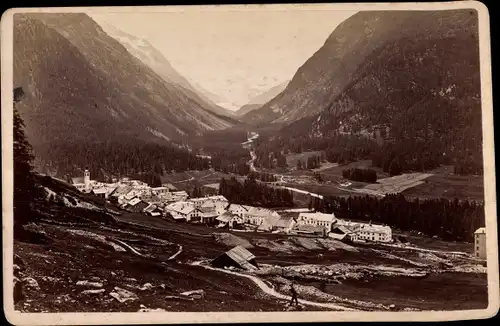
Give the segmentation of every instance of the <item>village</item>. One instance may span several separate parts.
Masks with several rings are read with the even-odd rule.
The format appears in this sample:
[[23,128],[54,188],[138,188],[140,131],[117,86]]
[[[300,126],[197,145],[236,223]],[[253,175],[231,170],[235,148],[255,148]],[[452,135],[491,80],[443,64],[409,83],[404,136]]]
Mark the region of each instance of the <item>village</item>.
[[336,218],[334,213],[328,214],[311,211],[278,211],[271,209],[231,203],[224,196],[218,195],[191,199],[186,191],[179,191],[173,184],[164,184],[160,187],[151,187],[142,181],[123,178],[113,183],[103,183],[91,179],[89,170],[85,170],[84,176],[72,179],[73,186],[82,192],[92,194],[116,205],[126,211],[147,214],[151,216],[159,216],[181,223],[187,223],[202,224],[208,227],[227,229],[243,232],[266,232],[328,238],[351,242],[378,242],[389,243],[393,241],[391,226],[349,221]]
[[[151,187],[144,182],[127,178],[122,178],[113,183],[103,183],[90,179],[90,172],[86,169],[83,177],[72,178],[72,185],[82,192],[95,195],[113,204],[126,211],[150,215],[181,223],[198,224],[213,228],[238,232],[264,232],[276,234],[296,235],[304,237],[329,238],[350,243],[376,243],[389,244],[394,243],[393,232],[390,226],[364,222],[339,219],[334,213],[326,214],[305,208],[301,209],[277,210],[240,204],[230,203],[223,195],[216,195],[193,198],[184,190],[179,190],[171,183],[164,184],[160,187]],[[479,259],[486,259],[485,228],[479,228],[474,235],[474,256]]]

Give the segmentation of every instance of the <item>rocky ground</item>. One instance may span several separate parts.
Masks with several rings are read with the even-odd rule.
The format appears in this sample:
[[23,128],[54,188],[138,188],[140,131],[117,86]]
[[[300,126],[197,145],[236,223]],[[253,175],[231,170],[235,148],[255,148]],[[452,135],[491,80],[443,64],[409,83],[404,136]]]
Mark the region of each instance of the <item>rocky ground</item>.
[[[65,205],[49,205],[42,209],[43,221],[28,225],[31,236],[29,240],[16,240],[14,244],[15,304],[16,309],[25,312],[156,311],[277,311],[290,310],[287,306],[290,280],[296,282],[302,306],[292,309],[311,310],[432,310],[483,309],[487,307],[487,288],[486,269],[467,252],[446,249],[446,243],[428,240],[402,245],[350,245],[330,239],[319,239],[260,233],[229,232],[207,227],[171,222],[161,218],[129,213],[117,216]],[[209,261],[235,245],[246,246],[256,257],[261,269],[253,272],[211,269],[206,266]]]

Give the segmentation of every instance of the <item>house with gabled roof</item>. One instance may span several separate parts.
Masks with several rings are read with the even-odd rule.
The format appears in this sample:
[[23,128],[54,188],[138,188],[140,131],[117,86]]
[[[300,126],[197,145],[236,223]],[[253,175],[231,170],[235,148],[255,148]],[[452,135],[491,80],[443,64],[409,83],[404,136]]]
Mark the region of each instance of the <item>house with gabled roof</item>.
[[236,268],[248,270],[255,270],[259,268],[254,255],[248,250],[241,246],[237,246],[214,259],[211,263],[212,266],[220,268]]
[[153,204],[150,203],[149,206],[148,206],[144,209],[144,213],[145,213],[152,216],[161,216],[162,212],[161,207],[160,209],[157,205]]
[[312,213],[305,213],[303,212],[298,215],[297,223],[301,225],[308,225],[325,228],[327,232],[330,232],[332,226],[336,219],[334,214],[327,214],[318,212]]
[[238,225],[242,225],[243,223],[243,218],[239,216],[228,211],[227,211],[222,214],[217,217],[216,216],[216,221],[220,222],[219,223],[217,227],[221,228],[226,227],[230,229],[231,229]]
[[337,240],[344,241],[356,241],[358,238],[357,233],[354,231],[345,226],[341,225],[336,225],[336,222],[332,227],[332,229],[330,233],[329,232],[329,237]]
[[227,207],[227,211],[228,211],[239,216],[243,218],[244,222],[249,224],[256,225],[261,225],[266,219],[270,217],[279,218],[280,215],[274,210],[264,208],[245,205],[235,204],[231,204]]
[[291,216],[269,216],[268,218],[264,219],[264,221],[257,229],[257,231],[267,232],[280,233],[284,233],[288,234],[292,231],[293,227],[296,223],[295,219]]
[[143,201],[139,198],[138,197],[134,197],[133,199],[122,205],[122,208],[128,211],[141,213],[143,212],[145,208],[149,206],[149,203]]
[[184,201],[185,202],[175,202],[170,204],[165,207],[165,213],[170,215],[174,220],[184,220],[188,222],[201,222],[201,211],[195,207],[193,203]]
[[131,186],[121,184],[117,186],[117,187],[109,196],[110,200],[121,205],[125,203],[126,201],[124,198],[126,194],[133,190],[133,187]]

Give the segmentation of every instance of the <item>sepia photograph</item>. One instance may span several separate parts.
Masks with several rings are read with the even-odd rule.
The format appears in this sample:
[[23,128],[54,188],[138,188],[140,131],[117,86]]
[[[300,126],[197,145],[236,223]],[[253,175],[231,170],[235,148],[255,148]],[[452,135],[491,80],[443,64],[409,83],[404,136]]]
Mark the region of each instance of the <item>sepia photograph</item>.
[[486,7],[476,0],[438,3],[247,5],[45,8],[13,8],[3,14],[1,22],[2,62],[2,156],[4,311],[12,324],[61,325],[68,324],[318,321],[378,321],[482,319],[498,314],[499,283],[489,15]]

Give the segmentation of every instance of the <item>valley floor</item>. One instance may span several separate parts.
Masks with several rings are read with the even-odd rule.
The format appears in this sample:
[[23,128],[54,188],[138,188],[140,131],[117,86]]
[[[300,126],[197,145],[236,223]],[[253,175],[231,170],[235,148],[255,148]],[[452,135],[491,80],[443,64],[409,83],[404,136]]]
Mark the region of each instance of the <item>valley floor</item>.
[[[231,232],[199,225],[181,224],[141,214],[125,213],[116,217],[118,224],[114,226],[63,224],[55,220],[30,226],[35,232],[46,235],[52,243],[39,244],[16,241],[14,247],[16,269],[21,268],[19,276],[24,285],[25,298],[16,304],[16,309],[26,312],[53,312],[130,311],[157,309],[168,311],[286,311],[289,297],[288,285],[291,279],[296,280],[302,310],[434,310],[479,309],[488,307],[486,269],[468,253],[463,251],[470,245],[440,242],[415,236],[408,237],[411,243],[408,247],[389,245],[350,245],[331,239],[320,239],[260,233]],[[212,269],[207,265],[209,261],[236,245],[243,245],[256,256],[261,269],[254,272]],[[203,290],[202,297],[181,294],[192,290]]]

